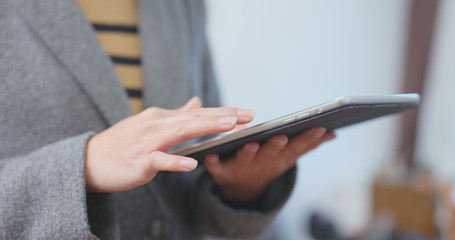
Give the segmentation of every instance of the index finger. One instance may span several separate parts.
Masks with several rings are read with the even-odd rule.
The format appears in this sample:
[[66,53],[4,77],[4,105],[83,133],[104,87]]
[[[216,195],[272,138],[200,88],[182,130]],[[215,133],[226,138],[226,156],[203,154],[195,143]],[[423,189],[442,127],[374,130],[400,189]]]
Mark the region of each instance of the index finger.
[[253,111],[229,107],[224,107],[220,108],[200,108],[182,112],[174,116],[167,118],[162,123],[163,127],[160,132],[160,149],[165,150],[189,140],[200,137],[229,131],[233,129],[236,125],[252,120]]

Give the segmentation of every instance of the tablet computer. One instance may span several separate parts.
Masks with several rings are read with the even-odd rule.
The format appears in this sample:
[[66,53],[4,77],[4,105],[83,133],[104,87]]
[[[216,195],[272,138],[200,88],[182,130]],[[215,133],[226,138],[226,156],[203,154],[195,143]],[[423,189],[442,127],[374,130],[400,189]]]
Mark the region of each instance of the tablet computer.
[[212,153],[220,154],[220,156],[232,154],[246,143],[253,142],[263,143],[272,136],[283,134],[290,138],[308,129],[319,126],[332,130],[351,125],[357,123],[387,115],[404,111],[404,110],[417,107],[420,102],[420,98],[419,94],[413,93],[408,94],[402,94],[378,96],[350,96],[340,97],[330,101],[269,121],[229,134],[221,136],[172,152],[174,154],[191,157],[197,160],[203,160],[206,155]]

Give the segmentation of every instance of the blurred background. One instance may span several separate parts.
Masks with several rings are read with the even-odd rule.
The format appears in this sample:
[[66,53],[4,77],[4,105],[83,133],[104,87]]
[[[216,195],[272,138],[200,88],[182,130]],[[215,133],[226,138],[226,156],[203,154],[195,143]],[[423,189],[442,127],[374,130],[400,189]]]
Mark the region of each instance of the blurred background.
[[298,179],[293,194],[270,230],[259,239],[454,239],[452,218],[455,193],[452,189],[455,175],[455,97],[452,92],[455,88],[455,1],[417,0],[331,0],[237,0],[223,1],[207,0],[208,20],[208,34],[224,104],[256,109],[255,124],[345,95],[376,95],[415,92],[422,93],[422,105],[418,111],[386,117],[338,130],[337,138],[301,158],[298,163]]

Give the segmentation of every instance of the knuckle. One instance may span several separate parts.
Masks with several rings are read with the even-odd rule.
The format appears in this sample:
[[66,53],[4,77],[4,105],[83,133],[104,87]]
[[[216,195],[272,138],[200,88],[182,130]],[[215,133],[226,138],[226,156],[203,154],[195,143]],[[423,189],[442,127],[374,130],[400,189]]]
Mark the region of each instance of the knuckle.
[[155,160],[152,160],[150,164],[151,164],[150,169],[152,169],[153,173],[155,174],[159,171],[171,170],[174,168],[175,162],[173,158],[169,157],[169,155],[165,153],[159,151],[155,151],[150,154],[150,157],[154,159]]
[[236,108],[232,107],[222,107],[222,111],[224,115],[229,116],[235,116],[237,115],[237,111]]
[[190,111],[190,115],[191,119],[196,119],[201,118],[202,114],[202,113],[200,109],[194,109]]
[[277,150],[281,150],[285,148],[286,144],[280,141],[273,141],[272,144],[271,143],[273,149]]
[[153,169],[155,169],[155,167],[154,167],[157,161],[159,161],[159,157],[160,157],[158,153],[159,152],[154,151],[150,153],[149,153],[148,157],[147,161],[148,159],[148,168]]
[[205,132],[205,131],[209,131],[213,130],[213,129],[218,127],[218,123],[216,121],[212,121],[212,120],[207,119],[203,121],[201,121],[202,130]]
[[188,132],[188,129],[185,123],[183,122],[181,122],[177,124],[176,124],[175,128],[176,126],[175,132],[174,132],[177,136],[182,137],[186,136]]
[[158,115],[159,109],[160,108],[154,107],[150,107],[146,109],[142,112],[145,115],[150,117]]
[[271,150],[276,151],[280,151],[284,149],[287,145],[287,142],[277,139],[272,139],[269,145]]
[[146,161],[144,165],[140,164],[139,165],[137,171],[136,177],[136,181],[142,184],[144,184],[148,182],[152,179],[153,179],[157,172],[156,168],[154,166],[159,157],[156,153],[157,152],[152,152],[145,158],[145,162]]
[[291,147],[290,147],[288,151],[290,156],[292,157],[290,158],[295,158],[301,155],[302,150],[301,149],[294,146],[293,146]]
[[170,147],[168,143],[166,142],[158,141],[160,142],[154,143],[150,146],[150,149],[153,149],[157,151],[167,151]]

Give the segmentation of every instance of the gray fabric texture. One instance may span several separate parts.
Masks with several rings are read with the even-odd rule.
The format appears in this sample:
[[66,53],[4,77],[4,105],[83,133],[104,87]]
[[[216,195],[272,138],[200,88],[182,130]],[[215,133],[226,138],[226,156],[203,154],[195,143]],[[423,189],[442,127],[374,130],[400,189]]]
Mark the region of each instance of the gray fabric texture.
[[[129,191],[111,194],[86,193],[84,178],[85,149],[88,138],[131,115],[127,97],[117,78],[111,62],[102,49],[91,26],[73,0],[0,0],[0,239],[200,239],[204,234],[241,238],[253,236],[266,229],[291,192],[295,175],[295,170],[283,176],[270,186],[263,198],[266,210],[237,209],[222,203],[212,190],[213,183],[203,166],[192,173],[160,173],[148,184]],[[200,96],[206,106],[216,106],[220,104],[205,36],[205,16],[203,2],[199,0],[138,0],[142,42],[146,105],[170,108],[178,107],[194,95]]]

